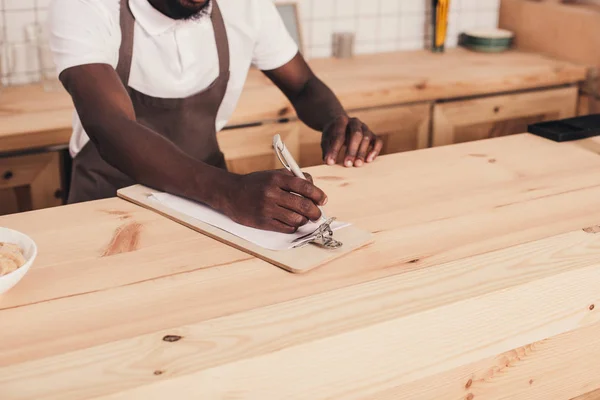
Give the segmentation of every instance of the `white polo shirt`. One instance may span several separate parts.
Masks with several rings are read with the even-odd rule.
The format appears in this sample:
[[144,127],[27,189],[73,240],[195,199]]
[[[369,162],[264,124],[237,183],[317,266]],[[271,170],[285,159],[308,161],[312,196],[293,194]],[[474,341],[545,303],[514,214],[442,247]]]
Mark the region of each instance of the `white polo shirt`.
[[[208,16],[197,20],[178,21],[169,18],[152,7],[148,0],[128,0],[136,20],[133,56],[129,86],[140,92],[154,97],[171,98],[187,97],[204,89],[218,76],[218,57],[212,24]],[[251,65],[263,70],[275,69],[289,62],[298,51],[298,47],[289,34],[272,0],[218,0],[228,34],[231,59],[231,76],[225,97],[218,113],[216,125],[217,132],[224,127],[234,111]],[[53,0],[49,16],[50,44],[59,73],[70,67],[94,63],[106,63],[116,69],[121,41],[119,0]],[[74,157],[89,140],[75,111],[73,122],[73,133],[70,143],[70,153]]]

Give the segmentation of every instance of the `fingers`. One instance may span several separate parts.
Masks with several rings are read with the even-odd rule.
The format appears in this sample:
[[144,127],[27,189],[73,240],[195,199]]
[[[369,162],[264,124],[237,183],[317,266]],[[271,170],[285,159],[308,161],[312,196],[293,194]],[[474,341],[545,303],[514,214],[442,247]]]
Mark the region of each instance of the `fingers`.
[[[360,123],[360,130],[356,129],[351,135],[349,141],[348,152],[345,164],[346,167],[359,167],[363,166],[365,162],[372,163],[382,150],[383,146],[383,141],[372,132],[367,125],[359,121]],[[358,142],[356,153],[353,152]]]
[[373,142],[376,140],[374,135],[365,124],[362,124],[363,137],[354,163],[355,167],[361,167],[364,163],[367,157],[367,154]]
[[381,153],[383,146],[383,141],[379,138],[370,130],[368,126],[356,118],[349,118],[345,116],[337,118],[324,132],[322,145],[325,153],[325,162],[329,165],[335,164],[343,147],[346,146],[346,154],[344,158],[344,165],[347,167],[361,167],[365,162],[370,163]]
[[273,219],[269,225],[266,229],[277,232],[281,233],[292,234],[296,232],[298,228],[287,224],[277,219]]
[[278,186],[285,191],[295,193],[310,200],[315,204],[322,206],[327,203],[327,196],[322,190],[315,186],[310,182],[296,177],[292,177],[285,175],[280,175]]
[[279,221],[289,226],[290,226],[296,230],[301,227],[305,225],[309,222],[309,218],[303,216],[284,207],[280,207],[276,213],[274,214],[274,218]]
[[348,120],[346,117],[339,117],[332,125],[326,129],[324,136],[328,142],[324,144],[325,154],[325,162],[329,165],[335,165],[341,149],[345,142],[346,136],[346,131]]
[[347,126],[348,137],[347,146],[347,153],[343,164],[347,167],[351,167],[355,163],[356,157],[363,140],[363,131],[362,124],[359,120],[355,118],[351,118]]
[[366,160],[369,163],[373,162],[377,156],[379,156],[383,146],[383,142],[381,138],[377,138],[375,144],[373,148],[369,153]]
[[312,175],[308,174],[310,173],[305,173],[304,171],[305,178],[306,177],[309,182],[314,184],[313,178]]
[[[318,221],[321,217],[321,212],[314,202],[306,198],[283,191],[282,192],[278,199],[278,205],[284,209],[292,211],[296,218],[292,220],[282,220],[282,222],[290,223],[293,226],[301,226],[305,224],[309,221]],[[296,217],[301,217],[304,219],[300,220]]]

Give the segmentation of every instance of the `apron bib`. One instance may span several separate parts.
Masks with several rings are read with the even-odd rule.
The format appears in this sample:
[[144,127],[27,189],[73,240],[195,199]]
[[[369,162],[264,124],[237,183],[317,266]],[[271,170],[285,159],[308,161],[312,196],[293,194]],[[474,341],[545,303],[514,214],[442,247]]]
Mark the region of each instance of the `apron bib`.
[[[132,62],[135,19],[129,7],[128,0],[121,0],[120,23],[122,34],[122,41],[119,53],[119,60],[116,70],[123,84],[127,89],[135,110],[137,122],[149,128],[168,139],[189,155],[208,164],[226,169],[225,160],[216,139],[216,120],[218,111],[225,95],[230,75],[230,58],[228,40],[224,22],[216,0],[211,0],[213,4],[211,19],[214,31],[219,61],[219,75],[206,89],[189,97],[177,99],[152,97],[139,92],[128,86]],[[101,158],[93,141],[89,141],[73,159],[72,177],[68,203],[75,203],[113,197],[119,189],[136,184],[132,179],[107,163]]]

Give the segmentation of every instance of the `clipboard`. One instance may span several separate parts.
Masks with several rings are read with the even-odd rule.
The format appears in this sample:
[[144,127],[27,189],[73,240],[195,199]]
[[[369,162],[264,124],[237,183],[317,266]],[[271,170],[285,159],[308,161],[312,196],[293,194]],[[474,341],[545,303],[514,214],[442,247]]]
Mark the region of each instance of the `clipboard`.
[[135,185],[121,189],[117,193],[118,197],[150,210],[198,232],[263,260],[273,265],[295,274],[300,274],[308,272],[346,255],[369,244],[373,243],[374,237],[372,233],[361,229],[353,225],[335,232],[335,237],[344,243],[340,249],[324,249],[314,245],[282,251],[274,251],[263,248],[221,229],[171,209],[157,202],[151,200],[152,193],[158,193],[142,185]]

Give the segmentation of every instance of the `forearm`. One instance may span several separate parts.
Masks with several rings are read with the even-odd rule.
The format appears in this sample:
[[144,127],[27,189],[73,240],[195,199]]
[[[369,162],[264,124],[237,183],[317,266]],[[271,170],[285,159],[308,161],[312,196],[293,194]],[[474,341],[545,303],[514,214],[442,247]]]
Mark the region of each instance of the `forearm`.
[[220,208],[220,202],[229,174],[225,171],[208,165],[189,156],[170,141],[164,137],[125,116],[114,116],[98,116],[86,119],[82,117],[86,131],[95,143],[102,158],[108,163],[130,177],[138,183],[166,192],[205,203],[214,208]]
[[165,137],[137,122],[134,108],[126,90],[115,71],[109,64],[87,64],[67,69],[61,73],[60,78],[65,88],[71,95],[78,115],[86,132],[97,148],[101,156],[105,161],[137,182],[144,185],[180,196],[202,202],[214,208],[220,209],[228,193],[226,185],[231,183],[235,176],[220,169],[208,165],[191,157]]
[[333,92],[312,72],[302,56],[299,52],[292,60],[285,65],[276,69],[264,72],[282,91],[293,105],[300,120],[311,128],[322,133],[321,145],[323,152],[323,160],[330,165],[335,164],[343,147],[346,146],[345,166],[361,166],[366,162],[372,162],[382,149],[383,143],[369,128],[366,124],[356,118],[350,118]]
[[290,99],[300,120],[313,129],[318,131],[323,132],[327,125],[340,116],[348,116],[340,102],[333,92],[319,79],[315,75],[308,80],[300,91],[295,96]]

